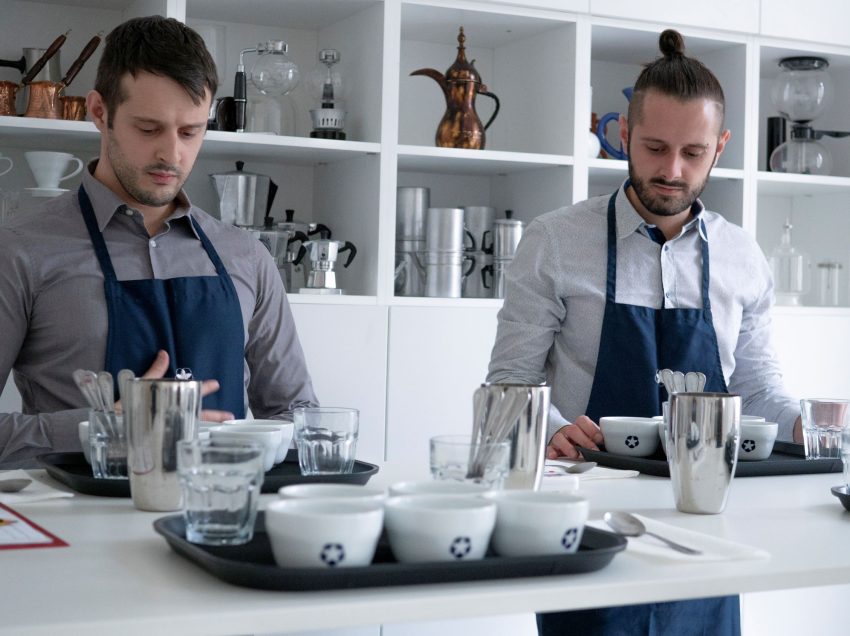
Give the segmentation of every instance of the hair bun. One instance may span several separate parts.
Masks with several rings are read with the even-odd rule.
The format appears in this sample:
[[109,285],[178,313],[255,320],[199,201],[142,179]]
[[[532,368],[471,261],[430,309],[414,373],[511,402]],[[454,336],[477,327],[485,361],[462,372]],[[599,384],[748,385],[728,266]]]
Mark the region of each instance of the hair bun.
[[666,57],[683,56],[685,51],[685,46],[683,37],[678,31],[671,29],[667,29],[660,34],[659,41],[659,46],[662,54]]

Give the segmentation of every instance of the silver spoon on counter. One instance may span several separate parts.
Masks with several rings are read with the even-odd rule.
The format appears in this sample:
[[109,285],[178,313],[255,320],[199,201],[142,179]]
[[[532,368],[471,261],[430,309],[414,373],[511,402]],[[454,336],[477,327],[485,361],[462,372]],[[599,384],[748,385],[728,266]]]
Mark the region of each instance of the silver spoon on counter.
[[22,490],[32,483],[32,479],[18,478],[16,479],[4,479],[0,480],[0,492],[7,493],[15,493]]
[[606,512],[603,516],[604,521],[617,533],[623,536],[630,537],[638,537],[645,534],[656,538],[664,542],[674,549],[682,553],[694,555],[703,553],[699,550],[689,548],[657,534],[648,531],[643,523],[636,517],[629,513],[617,511],[618,512]]

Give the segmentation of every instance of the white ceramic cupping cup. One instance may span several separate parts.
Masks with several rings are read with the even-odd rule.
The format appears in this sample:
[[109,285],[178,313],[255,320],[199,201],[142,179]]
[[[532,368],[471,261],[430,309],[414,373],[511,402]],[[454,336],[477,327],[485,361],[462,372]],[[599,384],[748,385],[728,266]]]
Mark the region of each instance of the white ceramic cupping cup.
[[385,525],[391,548],[396,559],[401,563],[414,562],[471,560],[484,558],[496,520],[496,504],[481,497],[463,497],[421,495],[392,497],[385,503]]
[[277,566],[296,568],[353,567],[369,565],[374,557],[384,518],[384,509],[381,503],[353,500],[344,502],[337,499],[287,499],[270,502],[265,513],[265,525]]
[[657,420],[651,418],[615,416],[600,417],[600,426],[603,436],[606,451],[617,454],[644,457],[651,455],[657,451],[659,440],[658,425]]
[[490,492],[486,497],[497,503],[497,517],[492,539],[493,550],[501,556],[512,557],[552,555],[576,552],[580,544],[589,510],[589,504],[585,498],[560,492],[516,490]]
[[[766,448],[764,444],[760,444],[761,450],[757,453],[747,445],[749,451],[742,448],[739,454],[739,459],[746,460],[757,460],[764,459],[771,454],[774,442],[777,434],[778,426],[773,429],[772,439],[763,431],[758,431],[758,440],[767,441],[769,438],[769,446]],[[658,429],[660,442],[665,455],[667,452],[666,443],[666,439],[664,435],[665,426],[669,424],[662,416],[654,416],[652,419],[658,423]],[[755,423],[765,423],[765,418],[761,416],[749,415],[741,415],[741,419],[742,435],[741,439],[743,445],[745,425]],[[763,451],[767,448],[766,453]]]
[[389,486],[389,496],[422,495],[463,496],[480,496],[492,490],[487,484],[468,482],[424,480],[400,481]]
[[[71,178],[79,174],[84,166],[82,160],[68,153],[48,151],[29,151],[24,153],[29,166],[39,188],[46,189],[57,189],[60,182]],[[70,162],[76,162],[76,167],[70,172],[66,173],[68,166]]]
[[330,499],[352,501],[363,501],[381,504],[386,500],[387,494],[385,489],[354,484],[334,483],[310,483],[308,484],[295,484],[282,487],[278,490],[278,494],[281,499]]
[[263,419],[259,420],[254,419],[250,420],[246,419],[236,419],[232,420],[227,420],[222,423],[223,426],[250,426],[272,430],[281,430],[281,442],[278,448],[275,456],[274,463],[278,464],[284,461],[293,440],[294,424],[290,422]]
[[752,461],[763,460],[770,456],[777,436],[778,428],[778,423],[752,420],[741,417],[741,432],[740,437],[738,459],[742,461]]
[[277,454],[282,442],[282,433],[280,429],[246,425],[223,426],[210,429],[210,438],[213,443],[246,442],[255,442],[264,447],[263,468],[267,473],[274,465]]

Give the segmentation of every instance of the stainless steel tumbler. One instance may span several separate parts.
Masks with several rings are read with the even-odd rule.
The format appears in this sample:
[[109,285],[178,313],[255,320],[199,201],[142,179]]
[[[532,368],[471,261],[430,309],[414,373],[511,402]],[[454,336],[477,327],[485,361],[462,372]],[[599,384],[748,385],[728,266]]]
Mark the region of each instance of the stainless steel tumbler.
[[133,502],[138,509],[150,511],[173,511],[181,508],[182,499],[177,470],[177,442],[184,439],[193,439],[196,435],[201,403],[201,381],[138,378],[127,382],[126,394],[122,394],[122,404],[128,436],[128,471]]
[[669,410],[670,421],[667,431],[667,454],[676,506],[681,512],[704,514],[714,514],[724,511],[737,461],[740,432],[741,396],[719,393],[692,393],[684,392],[671,394]]
[[396,225],[396,241],[425,241],[425,216],[430,204],[430,190],[426,187],[397,187]]
[[551,390],[549,386],[512,384],[490,384],[484,383],[473,394],[473,440],[486,441],[499,441],[508,440],[510,444],[510,458],[509,471],[504,484],[504,489],[522,489],[537,490],[541,483],[545,460],[545,452]]

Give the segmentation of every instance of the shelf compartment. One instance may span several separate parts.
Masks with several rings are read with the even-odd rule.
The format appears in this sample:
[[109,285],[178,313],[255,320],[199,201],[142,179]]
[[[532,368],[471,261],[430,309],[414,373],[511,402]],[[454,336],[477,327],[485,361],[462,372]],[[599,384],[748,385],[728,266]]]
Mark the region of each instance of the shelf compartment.
[[850,196],[850,177],[768,172],[760,171],[758,175],[758,195],[781,196],[788,196],[792,197],[801,196],[844,193]]
[[[456,60],[458,28],[464,27],[467,60],[473,61],[483,83],[501,100],[501,110],[486,134],[486,149],[551,154],[572,154],[574,110],[576,28],[566,15],[507,7],[473,10],[423,4],[403,3],[401,14],[401,49],[399,75],[399,143],[426,147],[434,145],[437,127],[447,107],[441,88],[431,78],[409,75],[418,68],[434,68],[443,73]],[[476,100],[476,111],[483,124],[494,111],[494,101],[479,95]]]
[[[592,28],[591,66],[592,110],[600,118],[609,112],[627,114],[628,103],[622,92],[623,88],[633,86],[645,63],[653,61],[660,56],[658,41],[661,29],[635,25],[633,29],[602,24],[595,24]],[[681,31],[685,40],[686,54],[699,60],[716,75],[724,91],[726,101],[725,126],[734,133],[718,163],[721,168],[742,169],[744,164],[745,97],[747,52],[745,39],[732,36],[721,41],[691,34],[684,27]],[[615,121],[607,126],[607,138],[613,147],[619,148],[618,127]]]

